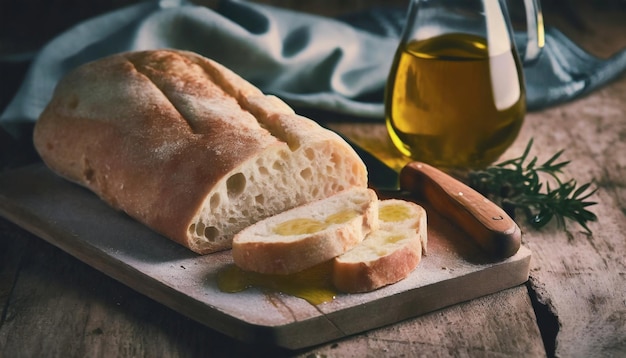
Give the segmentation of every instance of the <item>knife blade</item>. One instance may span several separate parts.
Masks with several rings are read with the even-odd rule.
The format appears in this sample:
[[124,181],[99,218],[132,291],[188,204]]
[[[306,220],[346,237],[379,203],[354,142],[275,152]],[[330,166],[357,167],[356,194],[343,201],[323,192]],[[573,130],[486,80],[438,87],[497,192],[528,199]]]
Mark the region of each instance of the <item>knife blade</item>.
[[393,197],[394,192],[399,196],[409,196],[426,201],[439,213],[450,220],[466,233],[484,250],[495,259],[504,259],[513,255],[517,252],[521,244],[521,230],[514,220],[499,206],[472,188],[443,171],[425,163],[407,160],[405,165],[395,169],[391,168],[376,156],[353,141],[343,134],[339,133],[354,149],[367,166],[369,185],[380,193]]

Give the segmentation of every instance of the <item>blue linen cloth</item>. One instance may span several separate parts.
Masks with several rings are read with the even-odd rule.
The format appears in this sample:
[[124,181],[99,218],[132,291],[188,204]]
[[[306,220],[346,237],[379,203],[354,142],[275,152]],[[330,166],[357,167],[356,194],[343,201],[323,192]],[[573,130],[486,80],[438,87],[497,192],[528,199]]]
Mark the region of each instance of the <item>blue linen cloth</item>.
[[[311,109],[331,112],[368,121],[382,121],[384,116],[383,94],[387,76],[404,22],[405,9],[383,8],[334,19],[244,1],[224,0],[214,10],[182,0],[161,0],[140,3],[101,15],[83,22],[56,37],[43,47],[32,60],[24,82],[0,118],[0,125],[15,138],[31,134],[20,132],[20,125],[35,122],[50,99],[56,84],[64,74],[83,63],[122,51],[164,48],[173,48],[193,51],[222,63],[267,93],[275,94],[297,109]],[[538,61],[524,68],[528,109],[534,110],[567,101],[585,94],[605,84],[626,70],[626,49],[607,59],[599,59],[587,53],[554,28],[546,28],[546,45]]]

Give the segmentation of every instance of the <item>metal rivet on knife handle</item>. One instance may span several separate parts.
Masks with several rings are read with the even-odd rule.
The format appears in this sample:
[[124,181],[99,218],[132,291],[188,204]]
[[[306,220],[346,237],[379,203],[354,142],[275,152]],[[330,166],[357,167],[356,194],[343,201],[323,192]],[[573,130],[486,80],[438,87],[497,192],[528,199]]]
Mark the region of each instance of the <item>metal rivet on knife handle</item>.
[[505,258],[514,255],[518,250],[521,244],[521,232],[518,226],[503,209],[473,189],[440,170],[424,163],[414,162],[405,165],[400,174],[400,184],[401,188],[427,201],[438,212],[452,221],[475,240],[486,251],[495,258]]

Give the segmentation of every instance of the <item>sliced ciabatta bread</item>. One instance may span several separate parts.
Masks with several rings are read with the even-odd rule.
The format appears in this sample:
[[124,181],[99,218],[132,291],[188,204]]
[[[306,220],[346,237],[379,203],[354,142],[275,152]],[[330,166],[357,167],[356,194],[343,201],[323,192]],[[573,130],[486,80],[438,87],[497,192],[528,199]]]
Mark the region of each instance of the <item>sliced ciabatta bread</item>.
[[425,209],[416,203],[397,199],[387,199],[381,201],[379,205],[379,212],[380,228],[387,230],[398,228],[407,228],[419,233],[423,255],[427,253],[427,215]]
[[349,145],[334,133],[297,114],[277,97],[267,96],[254,86],[218,63],[190,52],[171,50],[156,50],[117,54],[84,65],[65,76],[58,85],[50,102],[36,123],[33,142],[45,163],[57,173],[92,190],[113,207],[122,210],[153,229],[201,254],[230,248],[233,235],[253,223],[291,208],[324,198],[352,187],[367,187],[366,167]]
[[351,250],[335,258],[333,262],[333,282],[336,288],[341,291],[351,293],[371,291],[399,281],[407,277],[418,265],[421,260],[423,250],[426,246],[427,234],[427,220],[425,210],[420,206],[412,202],[390,199],[379,202],[379,212],[380,228],[370,234],[357,246]]
[[365,188],[352,188],[327,198],[292,209],[258,222],[236,234],[233,241],[232,252],[234,263],[244,270],[267,274],[291,274],[332,259],[358,245],[368,233],[377,229],[379,224],[378,215],[378,198],[373,190]]

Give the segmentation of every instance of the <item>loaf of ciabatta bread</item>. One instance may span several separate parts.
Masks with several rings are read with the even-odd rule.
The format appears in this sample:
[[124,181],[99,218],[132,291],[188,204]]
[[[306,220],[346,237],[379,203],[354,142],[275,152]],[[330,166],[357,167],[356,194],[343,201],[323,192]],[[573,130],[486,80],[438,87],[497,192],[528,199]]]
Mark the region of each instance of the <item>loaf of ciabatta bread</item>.
[[258,222],[236,234],[233,241],[232,252],[234,263],[244,270],[267,274],[292,274],[329,260],[348,251],[359,244],[367,234],[377,229],[379,225],[378,214],[378,198],[372,189],[354,187],[324,199],[295,208]]
[[155,50],[117,54],[82,66],[65,76],[58,85],[50,102],[37,121],[34,132],[34,144],[44,162],[54,171],[66,178],[89,188],[114,208],[119,209],[158,232],[200,254],[231,248],[233,234],[259,220],[354,187],[365,188],[367,184],[366,168],[356,153],[339,136],[308,119],[295,114],[291,108],[276,97],[266,96],[257,88],[220,64],[190,52],[171,50]]
[[347,252],[337,257],[333,261],[332,279],[334,285],[338,290],[349,293],[368,292],[399,281],[407,277],[418,265],[427,246],[427,218],[425,210],[420,206],[412,202],[393,199],[379,201],[379,217],[380,225],[379,229],[369,234],[359,245]]

